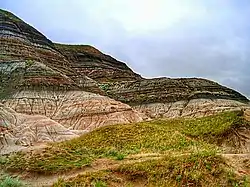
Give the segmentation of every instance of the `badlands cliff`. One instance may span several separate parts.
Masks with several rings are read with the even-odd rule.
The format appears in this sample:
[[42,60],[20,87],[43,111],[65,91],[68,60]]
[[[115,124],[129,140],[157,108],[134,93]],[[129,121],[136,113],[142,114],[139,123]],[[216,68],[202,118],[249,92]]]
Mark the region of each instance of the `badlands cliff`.
[[6,140],[0,143],[5,147],[9,145],[22,146],[32,145],[44,142],[59,141],[76,137],[95,128],[112,124],[138,122],[158,117],[199,117],[214,114],[221,111],[240,110],[248,106],[248,99],[236,91],[209,80],[196,78],[182,78],[176,79],[164,78],[146,79],[135,73],[124,63],[113,58],[88,45],[70,45],[53,43],[41,33],[10,12],[0,10],[0,75],[1,79],[0,86],[0,115],[1,137]]

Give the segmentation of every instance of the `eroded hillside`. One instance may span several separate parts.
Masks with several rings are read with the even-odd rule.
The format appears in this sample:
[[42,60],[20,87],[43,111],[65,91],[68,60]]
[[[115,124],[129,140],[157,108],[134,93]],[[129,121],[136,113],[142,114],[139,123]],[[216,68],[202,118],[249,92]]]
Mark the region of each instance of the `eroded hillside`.
[[[37,143],[60,140],[64,139],[61,131],[58,125],[71,131],[75,135],[66,137],[73,137],[103,125],[132,122],[144,120],[145,116],[135,111],[127,105],[104,96],[105,92],[100,89],[98,83],[84,74],[77,71],[72,67],[67,57],[62,54],[57,49],[53,43],[35,29],[11,13],[0,9],[0,30],[1,34],[0,43],[0,75],[1,79],[0,88],[0,96],[1,102],[5,105],[0,107],[0,118],[2,128],[8,130],[1,130],[5,137],[5,141],[2,141],[1,146],[8,150],[10,145],[15,144],[22,146],[33,145]],[[34,118],[35,114],[37,119],[49,119],[45,125],[36,124],[36,120],[32,123],[29,119]],[[23,118],[20,122],[19,114],[23,114],[27,119]],[[6,106],[14,110],[11,112],[6,112]],[[19,129],[27,129],[26,133],[20,133]],[[9,121],[9,118],[14,118],[15,120]],[[52,131],[47,129],[54,129]]]
[[250,173],[249,166],[250,139],[249,114],[249,100],[244,96],[236,91],[209,80],[198,78],[180,78],[176,79],[166,78],[145,79],[133,71],[125,64],[89,45],[71,45],[54,43],[41,33],[10,12],[0,9],[0,156],[0,184],[12,180],[1,173],[5,172],[12,176],[16,175],[21,177],[28,186],[156,186],[243,186],[249,185],[248,177]]

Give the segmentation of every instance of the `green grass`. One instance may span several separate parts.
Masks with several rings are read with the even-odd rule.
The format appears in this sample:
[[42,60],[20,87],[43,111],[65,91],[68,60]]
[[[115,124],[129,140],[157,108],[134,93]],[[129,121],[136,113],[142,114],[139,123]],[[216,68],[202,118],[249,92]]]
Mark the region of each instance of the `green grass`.
[[94,187],[107,187],[107,184],[105,182],[101,181],[95,181],[92,183]]
[[126,156],[127,155],[117,152],[119,151],[113,150],[109,150],[109,152],[108,150],[104,156],[110,158],[114,158],[116,160],[123,160]]
[[4,174],[1,174],[0,172],[0,187],[25,187],[26,185],[21,181],[17,178],[14,178],[8,175]]
[[9,12],[5,10],[0,9],[0,14],[2,14],[7,17],[11,19],[13,21],[17,22],[22,21],[22,20],[10,12]]
[[0,60],[5,60],[10,58],[10,56],[9,55],[1,54],[0,55]]
[[4,156],[0,156],[0,165],[3,165],[7,163],[8,159]]
[[145,153],[154,153],[177,152],[179,153],[194,152],[205,150],[213,150],[218,151],[216,145],[209,144],[207,141],[214,140],[218,137],[220,137],[229,130],[242,122],[241,112],[227,112],[214,116],[206,117],[198,119],[192,119],[186,120],[182,119],[168,120],[158,120],[147,122],[136,123],[124,125],[118,125],[108,126],[97,129],[92,132],[75,139],[61,143],[56,143],[46,149],[41,153],[33,153],[32,155],[19,153],[12,156],[4,163],[0,163],[4,169],[15,170],[24,170],[34,172],[47,174],[61,172],[84,167],[91,164],[92,161],[98,158],[105,157],[112,158],[118,160],[123,160],[128,154]]
[[241,125],[245,122],[244,121],[243,116],[242,118],[243,112],[241,111],[236,111],[234,112],[225,112],[214,116],[210,116],[196,119],[184,120],[179,120],[179,123],[181,123],[182,130],[181,131],[187,135],[198,137],[210,138],[210,139],[215,137],[216,136],[220,136],[222,135],[234,127]]
[[215,152],[204,151],[193,154],[187,155],[169,155],[159,160],[151,160],[130,164],[125,164],[115,169],[84,174],[68,180],[61,180],[54,184],[54,187],[65,186],[69,187],[72,186],[91,186],[92,183],[96,181],[100,181],[108,186],[132,186],[139,183],[145,186],[194,186],[207,186],[211,187],[224,186],[230,186],[234,187],[239,186],[246,186],[250,185],[249,181],[246,178],[237,176],[231,172],[231,168],[227,165],[222,157],[215,154]]

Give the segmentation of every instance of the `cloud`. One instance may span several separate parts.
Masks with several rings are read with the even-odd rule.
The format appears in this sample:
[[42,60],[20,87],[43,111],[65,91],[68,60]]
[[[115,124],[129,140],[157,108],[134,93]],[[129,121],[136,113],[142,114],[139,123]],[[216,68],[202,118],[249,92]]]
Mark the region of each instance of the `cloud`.
[[13,12],[35,27],[42,32],[53,41],[67,43],[81,43],[90,44],[122,61],[125,61],[132,69],[146,77],[157,77],[161,76],[174,77],[202,77],[214,80],[250,96],[250,38],[249,34],[250,24],[250,2],[246,0],[239,1],[235,0],[212,0],[208,1],[204,0],[139,0],[135,1],[129,0],[94,0],[90,1],[86,0],[73,0],[69,1],[65,0],[45,0],[41,1],[25,0],[20,1],[10,0],[2,0],[0,6]]

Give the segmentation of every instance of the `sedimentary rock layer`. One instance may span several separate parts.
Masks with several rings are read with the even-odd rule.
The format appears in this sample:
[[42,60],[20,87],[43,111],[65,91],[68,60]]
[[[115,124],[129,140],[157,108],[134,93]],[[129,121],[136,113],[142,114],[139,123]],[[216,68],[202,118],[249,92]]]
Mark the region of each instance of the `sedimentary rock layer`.
[[1,104],[0,105],[0,130],[1,128],[0,137],[0,154],[2,154],[14,151],[21,149],[25,146],[28,146],[43,142],[54,142],[61,141],[74,138],[85,132],[86,131],[76,131],[70,130],[66,128],[57,122],[45,116],[41,115],[30,115],[18,113],[12,109]]
[[163,117],[200,116],[211,114],[218,112],[246,106],[248,104],[248,100],[246,97],[235,91],[226,87],[222,86],[217,83],[205,79],[191,78],[172,79],[168,78],[158,78],[156,79],[149,79],[134,81],[121,82],[111,83],[109,82],[101,84],[101,88],[106,92],[108,96],[115,99],[128,104],[132,106],[136,109],[147,114],[149,117]]
[[[120,102],[97,94],[105,94],[96,81],[88,77],[82,72],[77,71],[67,57],[58,50],[53,43],[38,31],[11,13],[0,9],[0,99],[4,104],[1,108],[0,119],[3,123],[0,124],[0,128],[8,143],[11,142],[14,144],[28,145],[39,142],[55,141],[59,141],[74,137],[80,134],[94,129],[100,126],[121,123],[135,122],[143,120],[143,115],[135,111],[129,106]],[[105,59],[110,59],[107,55]]]
[[12,141],[21,144],[30,144],[47,141],[59,141],[74,137],[80,134],[105,125],[120,123],[136,122],[155,117],[195,117],[208,115],[227,110],[240,110],[247,107],[248,99],[239,93],[233,90],[208,80],[195,78],[172,79],[168,78],[146,79],[135,73],[124,63],[104,54],[93,47],[85,45],[74,45],[56,44],[52,42],[41,33],[11,13],[0,9],[0,100],[4,105],[0,106],[1,111],[0,118],[3,122],[0,126],[0,130],[4,136],[13,136]]
[[109,82],[139,80],[143,78],[131,70],[126,64],[115,59],[108,55],[103,54],[103,53],[91,46],[85,45],[73,45],[59,44],[55,44],[56,48],[64,55],[66,56],[70,63],[71,67],[75,70],[80,74],[86,75],[91,78],[100,82]]
[[153,103],[162,102],[166,103],[179,101],[183,100],[200,99],[200,98],[207,99],[220,99],[235,100],[243,102],[248,102],[248,99],[246,97],[235,91],[226,87],[219,85],[219,84],[209,80],[196,78],[181,78],[177,79],[163,78],[158,78],[156,79],[147,79],[143,80],[122,82],[110,83],[103,83],[101,87],[107,92],[109,96],[115,99],[131,105],[136,105]]
[[133,110],[130,106],[114,100],[107,97],[98,95],[93,93],[81,91],[23,91],[13,95],[13,96],[4,101],[4,104],[12,108],[17,112],[18,112],[30,115],[42,115],[46,116],[55,121],[61,124],[65,127],[69,129],[76,130],[85,130],[89,131],[101,126],[120,123],[125,123],[142,121],[145,116]]
[[[69,62],[66,57],[59,52],[55,47],[54,44],[38,31],[11,13],[0,9],[0,59],[1,69],[0,76],[10,78],[14,75],[20,73],[18,81],[26,85],[33,87],[39,87],[45,85],[49,85],[57,89],[76,89],[76,88],[87,91],[92,91],[97,93],[101,93],[101,90],[97,86],[96,82],[87,77],[83,74],[80,75],[72,69]],[[6,75],[4,68],[12,69],[15,65],[15,72],[11,71]],[[49,69],[51,71],[45,71]],[[18,86],[19,84],[15,81]]]

